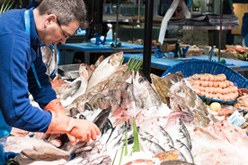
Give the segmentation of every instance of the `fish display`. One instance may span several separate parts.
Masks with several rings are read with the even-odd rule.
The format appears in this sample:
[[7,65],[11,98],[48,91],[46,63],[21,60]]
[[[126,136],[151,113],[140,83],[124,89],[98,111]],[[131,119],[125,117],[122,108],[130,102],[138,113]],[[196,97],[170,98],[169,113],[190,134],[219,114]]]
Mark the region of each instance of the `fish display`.
[[[151,84],[143,74],[141,70],[130,69],[128,63],[122,64],[121,60],[123,56],[123,52],[118,52],[112,54],[106,58],[100,56],[96,63],[91,65],[85,64],[81,64],[79,69],[80,77],[71,82],[53,80],[57,95],[64,101],[69,101],[63,104],[68,116],[83,120],[87,119],[93,122],[99,127],[101,134],[96,141],[84,142],[79,142],[73,146],[70,143],[66,134],[58,134],[46,139],[45,133],[37,139],[29,137],[30,133],[25,133],[22,137],[14,136],[9,139],[6,146],[6,152],[11,151],[20,153],[14,160],[20,164],[36,163],[39,164],[63,164],[70,165],[75,164],[92,165],[96,164],[129,165],[136,164],[175,165],[182,164],[186,165],[229,164],[245,164],[248,160],[246,156],[248,151],[248,138],[244,130],[228,122],[222,113],[231,115],[233,110],[222,109],[219,113],[211,111],[208,105],[200,99],[187,78],[185,78],[181,72],[167,74],[163,78],[151,73]],[[55,145],[55,140],[60,140],[61,144]]]

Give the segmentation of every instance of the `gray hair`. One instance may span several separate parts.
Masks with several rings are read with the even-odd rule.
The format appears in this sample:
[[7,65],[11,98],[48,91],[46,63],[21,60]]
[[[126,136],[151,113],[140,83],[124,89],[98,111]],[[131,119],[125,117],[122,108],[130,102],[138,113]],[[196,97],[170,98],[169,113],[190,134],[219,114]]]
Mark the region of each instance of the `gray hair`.
[[48,14],[51,13],[56,15],[59,21],[62,25],[67,25],[72,21],[78,21],[80,25],[81,28],[86,28],[88,25],[87,18],[87,12],[84,1],[82,0],[43,0],[37,8],[39,12],[40,15]]

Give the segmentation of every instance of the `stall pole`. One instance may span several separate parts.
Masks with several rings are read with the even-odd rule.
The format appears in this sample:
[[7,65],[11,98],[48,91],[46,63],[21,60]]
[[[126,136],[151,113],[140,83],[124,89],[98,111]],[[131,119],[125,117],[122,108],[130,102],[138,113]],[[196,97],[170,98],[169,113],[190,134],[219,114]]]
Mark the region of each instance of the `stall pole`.
[[221,55],[221,51],[222,39],[222,29],[223,15],[223,0],[220,0],[220,24],[219,39],[219,45],[218,58],[218,62],[220,62]]
[[150,74],[151,70],[151,56],[152,40],[152,36],[153,18],[153,5],[154,1],[152,0],[146,0],[145,9],[145,21],[144,36],[144,40],[143,57],[143,72],[146,78],[151,82]]

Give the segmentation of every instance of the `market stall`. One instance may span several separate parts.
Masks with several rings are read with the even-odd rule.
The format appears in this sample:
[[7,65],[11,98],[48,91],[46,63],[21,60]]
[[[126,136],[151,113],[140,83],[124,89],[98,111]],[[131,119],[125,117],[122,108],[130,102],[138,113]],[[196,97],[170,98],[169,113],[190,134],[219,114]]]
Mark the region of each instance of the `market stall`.
[[[175,165],[179,164],[194,165],[224,164],[229,165],[237,164],[242,165],[247,164],[248,144],[248,79],[238,72],[248,71],[248,65],[246,61],[221,57],[220,48],[217,56],[197,55],[181,56],[180,51],[186,50],[178,47],[172,56],[168,53],[153,54],[154,48],[151,44],[152,14],[153,0],[146,0],[145,41],[143,45],[120,42],[122,47],[112,47],[109,43],[99,45],[91,42],[58,44],[60,56],[59,63],[64,65],[58,66],[57,47],[55,46],[55,58],[45,62],[47,68],[51,68],[48,77],[55,68],[56,77],[51,77],[50,82],[68,117],[80,120],[90,120],[102,131],[95,141],[86,142],[82,141],[72,145],[67,134],[48,134],[25,131],[13,128],[6,144],[5,151],[8,164],[59,164],[72,165],[76,164],[91,165],[99,164],[114,165],[151,164],[160,165]],[[83,62],[72,64],[73,55],[77,51],[84,52]],[[160,75],[151,72],[152,67],[162,69],[164,73]],[[99,56],[96,60],[90,60],[95,52],[108,54]],[[40,108],[30,94],[29,98],[32,105]],[[179,52],[179,57],[174,54]],[[221,64],[221,59],[226,62]],[[72,49],[73,53],[69,54]]]
[[[89,65],[82,62],[79,68],[79,77],[72,81],[60,79],[55,79],[51,82],[67,113],[71,117],[91,120],[99,126],[101,133],[96,142],[92,141],[86,144],[80,142],[74,146],[69,143],[65,135],[47,138],[43,138],[31,132],[24,132],[17,130],[12,131],[13,136],[8,138],[6,151],[18,153],[14,160],[20,164],[34,163],[35,164],[45,163],[64,164],[136,164],[142,162],[148,164],[185,163],[190,164],[227,164],[231,162],[235,164],[245,164],[246,158],[248,136],[246,134],[246,119],[247,79],[232,69],[224,65],[209,61],[210,64],[203,65],[198,60],[198,64],[191,64],[185,65],[179,63],[172,67],[161,77],[151,73],[152,84],[147,80],[140,69],[142,59],[130,59],[128,63],[122,63],[123,51],[109,55],[105,58],[101,58],[94,64]],[[182,73],[180,67],[186,67]]]

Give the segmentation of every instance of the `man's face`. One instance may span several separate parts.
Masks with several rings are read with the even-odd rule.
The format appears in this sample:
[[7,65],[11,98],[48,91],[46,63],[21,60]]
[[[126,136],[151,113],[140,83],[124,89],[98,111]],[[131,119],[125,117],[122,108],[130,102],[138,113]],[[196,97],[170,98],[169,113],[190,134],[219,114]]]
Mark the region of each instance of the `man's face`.
[[[71,21],[67,26],[63,25],[60,24],[59,20],[55,19],[55,20],[48,24],[47,28],[45,29],[43,37],[41,37],[41,42],[48,46],[52,44],[55,44],[60,43],[64,44],[69,37],[74,34],[79,27],[79,22],[77,21]],[[55,17],[57,18],[56,15]]]

